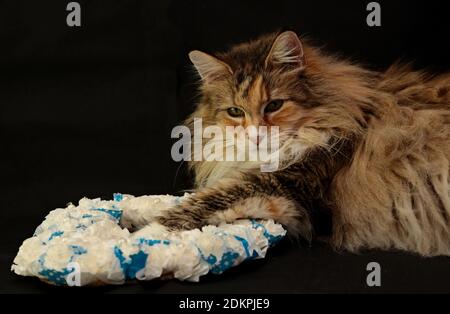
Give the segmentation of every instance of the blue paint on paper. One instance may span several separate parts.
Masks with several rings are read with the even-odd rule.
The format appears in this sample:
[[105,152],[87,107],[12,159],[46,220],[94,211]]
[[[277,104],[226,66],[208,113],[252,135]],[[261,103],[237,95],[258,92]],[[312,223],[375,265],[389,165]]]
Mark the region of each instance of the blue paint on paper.
[[114,193],[113,196],[114,201],[115,201],[119,202],[123,200],[123,195],[120,193]]
[[70,269],[64,268],[62,270],[58,270],[50,269],[45,267],[45,260],[46,254],[44,253],[39,257],[38,262],[42,268],[43,269],[39,271],[39,275],[43,276],[44,277],[49,281],[56,285],[67,285],[66,277],[72,272],[74,271],[74,269],[68,270]]
[[98,208],[94,208],[91,210],[95,210],[104,212],[110,215],[117,220],[120,220],[122,216],[122,211],[120,210],[112,209]]
[[76,229],[86,230],[87,228],[87,226],[83,224],[78,224],[76,227]]
[[121,249],[116,246],[114,248],[114,255],[117,257],[122,268],[123,269],[124,269],[123,265],[125,264],[125,256],[124,258],[123,253]]
[[246,257],[248,259],[250,259],[254,257],[254,254],[250,254],[249,245],[248,241],[245,239],[241,237],[237,236],[235,236],[236,239],[241,242],[243,247],[245,251]]
[[130,260],[129,258],[128,262],[121,249],[116,246],[114,249],[114,254],[118,259],[123,273],[126,279],[136,279],[136,273],[145,267],[148,255],[145,252],[141,251],[135,254],[130,255]]
[[214,265],[217,261],[217,257],[215,255],[211,254],[207,257],[209,258],[204,259],[211,265]]
[[39,272],[39,274],[45,277],[49,281],[57,285],[66,285],[67,283],[66,278],[73,270],[69,270],[65,267],[64,269],[60,271],[52,269],[44,269]]
[[220,274],[232,267],[233,267],[236,260],[239,256],[238,252],[234,252],[230,251],[223,254],[222,258],[219,263],[219,264],[211,268],[211,273],[216,274]]
[[160,244],[161,242],[161,240],[148,239],[140,238],[139,239],[139,244],[145,244],[149,246],[152,246],[156,244]]
[[88,252],[87,249],[84,248],[80,246],[76,245],[69,245],[69,247],[74,251],[72,252],[76,255],[82,255],[87,253]]
[[139,244],[145,244],[149,246],[154,246],[152,245],[160,244],[169,245],[170,243],[170,241],[168,240],[161,240],[151,239],[139,238]]
[[136,278],[136,273],[145,267],[148,255],[144,252],[143,251],[139,251],[138,253],[130,255],[131,262],[129,265],[127,269],[126,277],[132,279]]
[[63,234],[65,233],[62,231],[56,231],[52,233],[48,240],[49,241],[50,241],[56,237],[58,237],[62,235]]

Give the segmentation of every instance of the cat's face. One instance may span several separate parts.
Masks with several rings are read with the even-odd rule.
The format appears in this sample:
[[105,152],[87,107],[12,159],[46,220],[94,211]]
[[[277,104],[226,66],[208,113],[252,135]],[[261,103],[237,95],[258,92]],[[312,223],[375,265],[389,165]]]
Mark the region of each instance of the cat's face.
[[227,52],[214,56],[198,51],[191,52],[189,56],[201,78],[201,101],[193,116],[202,118],[204,126],[215,125],[223,128],[227,126],[241,126],[245,129],[251,126],[266,126],[269,135],[271,127],[278,126],[278,136],[280,159],[294,161],[303,156],[305,152],[313,148],[324,147],[329,148],[330,138],[344,138],[349,134],[358,133],[367,122],[366,107],[374,90],[371,86],[375,83],[370,72],[359,67],[323,54],[318,49],[303,45],[295,33],[289,31],[276,35],[269,35],[254,41],[235,46]]
[[304,53],[302,45],[296,34],[292,32],[285,32],[276,37],[272,35],[253,42],[235,47],[227,53],[214,57],[199,51],[190,52],[190,57],[202,79],[202,101],[198,111],[208,124],[218,125],[223,128],[227,126],[241,126],[245,129],[251,126],[255,127],[266,126],[269,133],[272,126],[278,126],[281,141],[296,135],[301,124],[307,116],[308,106],[307,89],[298,78],[305,65]]
[[[198,51],[191,52],[189,56],[201,78],[201,99],[196,110],[187,121],[192,127],[193,118],[202,118],[203,126],[218,126],[223,129],[228,126],[238,126],[243,128],[265,126],[269,135],[271,129],[278,129],[278,137],[280,161],[286,166],[305,156],[308,151],[316,148],[337,149],[332,146],[352,134],[359,134],[368,122],[372,108],[370,101],[376,91],[373,87],[376,83],[376,74],[349,63],[324,54],[320,50],[308,45],[303,45],[295,33],[285,32],[278,35],[270,35],[262,37],[257,40],[235,46],[228,51],[214,56]],[[191,162],[196,169],[197,182],[203,182],[226,176],[232,167],[240,168],[252,166],[247,163],[240,163],[235,166],[223,163],[199,162]]]

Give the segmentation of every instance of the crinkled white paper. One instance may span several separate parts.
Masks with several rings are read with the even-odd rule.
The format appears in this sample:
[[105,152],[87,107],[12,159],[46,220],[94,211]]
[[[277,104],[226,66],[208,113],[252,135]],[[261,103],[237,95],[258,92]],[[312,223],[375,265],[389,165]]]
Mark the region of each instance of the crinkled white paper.
[[[246,260],[264,257],[268,248],[282,238],[286,233],[282,226],[271,221],[240,220],[232,224],[223,224],[219,226],[206,226],[201,229],[187,231],[169,232],[162,226],[151,222],[152,218],[171,207],[189,194],[182,197],[162,195],[134,197],[130,195],[114,194],[114,200],[106,201],[99,199],[81,199],[78,206],[70,205],[66,208],[60,208],[50,212],[31,238],[26,239],[21,246],[12,266],[12,270],[17,274],[25,276],[35,276],[47,282],[57,285],[71,285],[71,279],[76,278],[76,285],[103,284],[121,284],[128,280],[150,280],[167,274],[181,280],[198,281],[200,276],[210,273],[218,274]],[[132,227],[140,229],[131,234],[127,228]]]

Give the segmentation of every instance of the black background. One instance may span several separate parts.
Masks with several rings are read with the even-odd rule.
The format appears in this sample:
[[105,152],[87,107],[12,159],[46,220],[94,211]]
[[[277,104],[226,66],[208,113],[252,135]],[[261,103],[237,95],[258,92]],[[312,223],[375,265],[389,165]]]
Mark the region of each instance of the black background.
[[[0,292],[32,292],[61,291],[32,279],[19,277],[8,271],[21,241],[30,236],[48,211],[84,197],[110,198],[115,191],[137,195],[175,193],[192,185],[183,165],[173,162],[170,156],[171,139],[170,132],[194,107],[196,96],[196,78],[186,54],[193,49],[208,51],[223,50],[235,43],[250,39],[267,32],[288,28],[308,37],[331,52],[357,60],[374,69],[383,69],[399,58],[436,71],[450,69],[448,38],[450,22],[444,1],[379,1],[382,8],[382,27],[366,26],[366,6],[369,1],[336,1],[312,0],[308,1],[176,0],[169,1],[105,0],[78,1],[82,9],[82,27],[67,27],[66,22],[66,6],[69,1],[54,0],[34,1],[11,0],[0,2],[0,221],[1,225],[0,252],[1,263]],[[450,261],[446,258],[424,259],[404,253],[372,251],[359,255],[333,253],[327,246],[318,243],[308,248],[285,241],[270,252],[268,259],[249,263],[232,270],[222,276],[208,276],[199,284],[180,283],[175,281],[138,284],[89,290],[104,292],[252,292],[256,293],[327,292],[450,292]],[[382,265],[382,288],[368,288],[365,283],[366,263],[376,261]]]

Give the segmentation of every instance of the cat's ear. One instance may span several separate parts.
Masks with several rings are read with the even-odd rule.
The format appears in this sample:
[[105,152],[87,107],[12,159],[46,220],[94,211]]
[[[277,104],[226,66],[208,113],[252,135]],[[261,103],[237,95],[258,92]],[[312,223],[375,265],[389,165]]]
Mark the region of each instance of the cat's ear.
[[297,67],[303,67],[305,64],[305,59],[302,44],[296,33],[290,31],[286,31],[277,36],[265,61],[266,66],[271,63],[276,64],[283,64],[292,66]]
[[194,50],[189,53],[189,57],[191,61],[194,65],[200,76],[204,82],[210,82],[216,79],[228,74],[232,74],[231,68],[224,62],[210,55],[200,51]]

